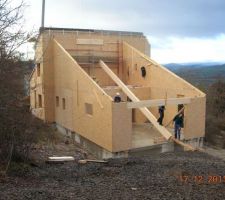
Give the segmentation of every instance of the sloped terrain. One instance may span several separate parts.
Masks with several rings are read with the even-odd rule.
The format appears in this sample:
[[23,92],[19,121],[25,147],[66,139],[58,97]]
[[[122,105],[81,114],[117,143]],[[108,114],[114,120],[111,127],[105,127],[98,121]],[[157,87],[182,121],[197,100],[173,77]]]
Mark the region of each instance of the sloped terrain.
[[71,163],[50,165],[42,163],[39,167],[34,167],[26,172],[24,176],[12,175],[4,182],[0,183],[0,199],[210,199],[225,199],[225,162],[210,156],[204,153],[194,152],[177,152],[175,153],[167,153],[139,158],[119,159],[111,159],[108,163],[104,164],[94,163],[80,164],[76,161]]

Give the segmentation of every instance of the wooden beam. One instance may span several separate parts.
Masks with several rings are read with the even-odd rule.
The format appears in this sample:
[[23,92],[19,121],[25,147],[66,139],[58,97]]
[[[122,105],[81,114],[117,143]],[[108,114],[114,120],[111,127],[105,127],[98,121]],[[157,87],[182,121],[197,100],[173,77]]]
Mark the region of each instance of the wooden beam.
[[[170,132],[164,127],[158,124],[157,120],[153,114],[145,107],[143,108],[139,108],[139,109],[153,125],[161,134],[164,137],[168,140],[171,140],[184,147],[188,149],[193,151],[197,149],[193,148],[190,144],[186,144],[174,138]],[[100,65],[102,68],[115,82],[130,99],[135,102],[139,102],[140,101],[131,91],[117,76],[102,60],[99,61]]]
[[127,103],[127,108],[131,109],[134,108],[147,107],[151,107],[167,105],[172,105],[185,104],[189,104],[191,102],[191,98],[186,97],[184,98],[175,98],[161,99],[145,100],[144,100],[137,102],[131,102]]
[[85,164],[89,162],[100,163],[106,163],[109,161],[101,160],[94,160],[90,159],[87,159],[83,160],[79,160],[78,163],[83,164]]
[[197,151],[196,150],[200,151],[200,149],[195,148],[192,146],[188,144],[184,143],[181,141],[173,137],[169,138],[176,143],[184,147],[184,151],[185,150]]

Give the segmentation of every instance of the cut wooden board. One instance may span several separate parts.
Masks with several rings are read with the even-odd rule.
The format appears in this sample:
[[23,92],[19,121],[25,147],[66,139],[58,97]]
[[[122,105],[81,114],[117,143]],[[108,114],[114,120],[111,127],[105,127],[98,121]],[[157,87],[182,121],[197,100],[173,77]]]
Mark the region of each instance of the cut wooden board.
[[88,162],[103,163],[107,163],[109,161],[101,160],[96,160],[86,159],[84,160],[79,160],[78,162],[81,164],[86,164]]
[[60,157],[56,156],[58,157],[52,156],[54,157],[48,157],[48,161],[65,161],[63,162],[70,161],[74,161],[74,157],[70,156],[64,156]]
[[[143,108],[139,108],[139,109],[153,125],[160,133],[160,134],[168,140],[171,140],[184,147],[192,151],[197,150],[191,146],[191,145],[183,143],[183,142],[176,140],[168,130],[164,127],[158,124],[157,120],[153,114],[145,107]],[[99,61],[100,65],[105,72],[114,80],[117,85],[121,87],[122,91],[134,102],[138,102],[140,101],[131,91],[117,76],[117,75],[113,73],[109,67],[101,60]]]
[[172,105],[185,104],[189,104],[191,102],[191,98],[186,97],[184,98],[175,98],[161,99],[145,100],[144,100],[137,102],[131,102],[127,103],[127,108],[131,109],[136,108],[147,107],[151,107],[167,105]]

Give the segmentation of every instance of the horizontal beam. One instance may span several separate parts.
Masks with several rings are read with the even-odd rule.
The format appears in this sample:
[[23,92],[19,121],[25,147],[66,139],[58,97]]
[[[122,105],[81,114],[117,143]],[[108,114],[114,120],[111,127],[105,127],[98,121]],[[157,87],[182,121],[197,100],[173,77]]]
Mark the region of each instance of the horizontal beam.
[[137,102],[131,102],[127,103],[127,108],[131,109],[133,108],[150,107],[162,106],[169,105],[174,105],[185,104],[189,104],[191,102],[191,98],[187,97],[183,97],[185,98],[175,98],[161,99],[145,100],[144,100]]

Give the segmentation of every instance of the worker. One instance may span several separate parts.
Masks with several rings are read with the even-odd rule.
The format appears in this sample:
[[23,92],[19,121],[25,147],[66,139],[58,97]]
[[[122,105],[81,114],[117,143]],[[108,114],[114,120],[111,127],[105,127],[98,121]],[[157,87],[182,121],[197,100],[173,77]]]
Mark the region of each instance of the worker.
[[183,116],[184,118],[183,113],[180,113],[176,115],[173,120],[174,122],[174,128],[175,138],[180,140],[180,135],[181,129],[183,126]]
[[118,103],[121,102],[121,97],[119,92],[117,92],[115,97],[114,98],[114,102]]
[[165,106],[159,106],[159,107],[158,111],[160,116],[157,121],[160,125],[164,125],[161,123],[163,122],[164,114]]

